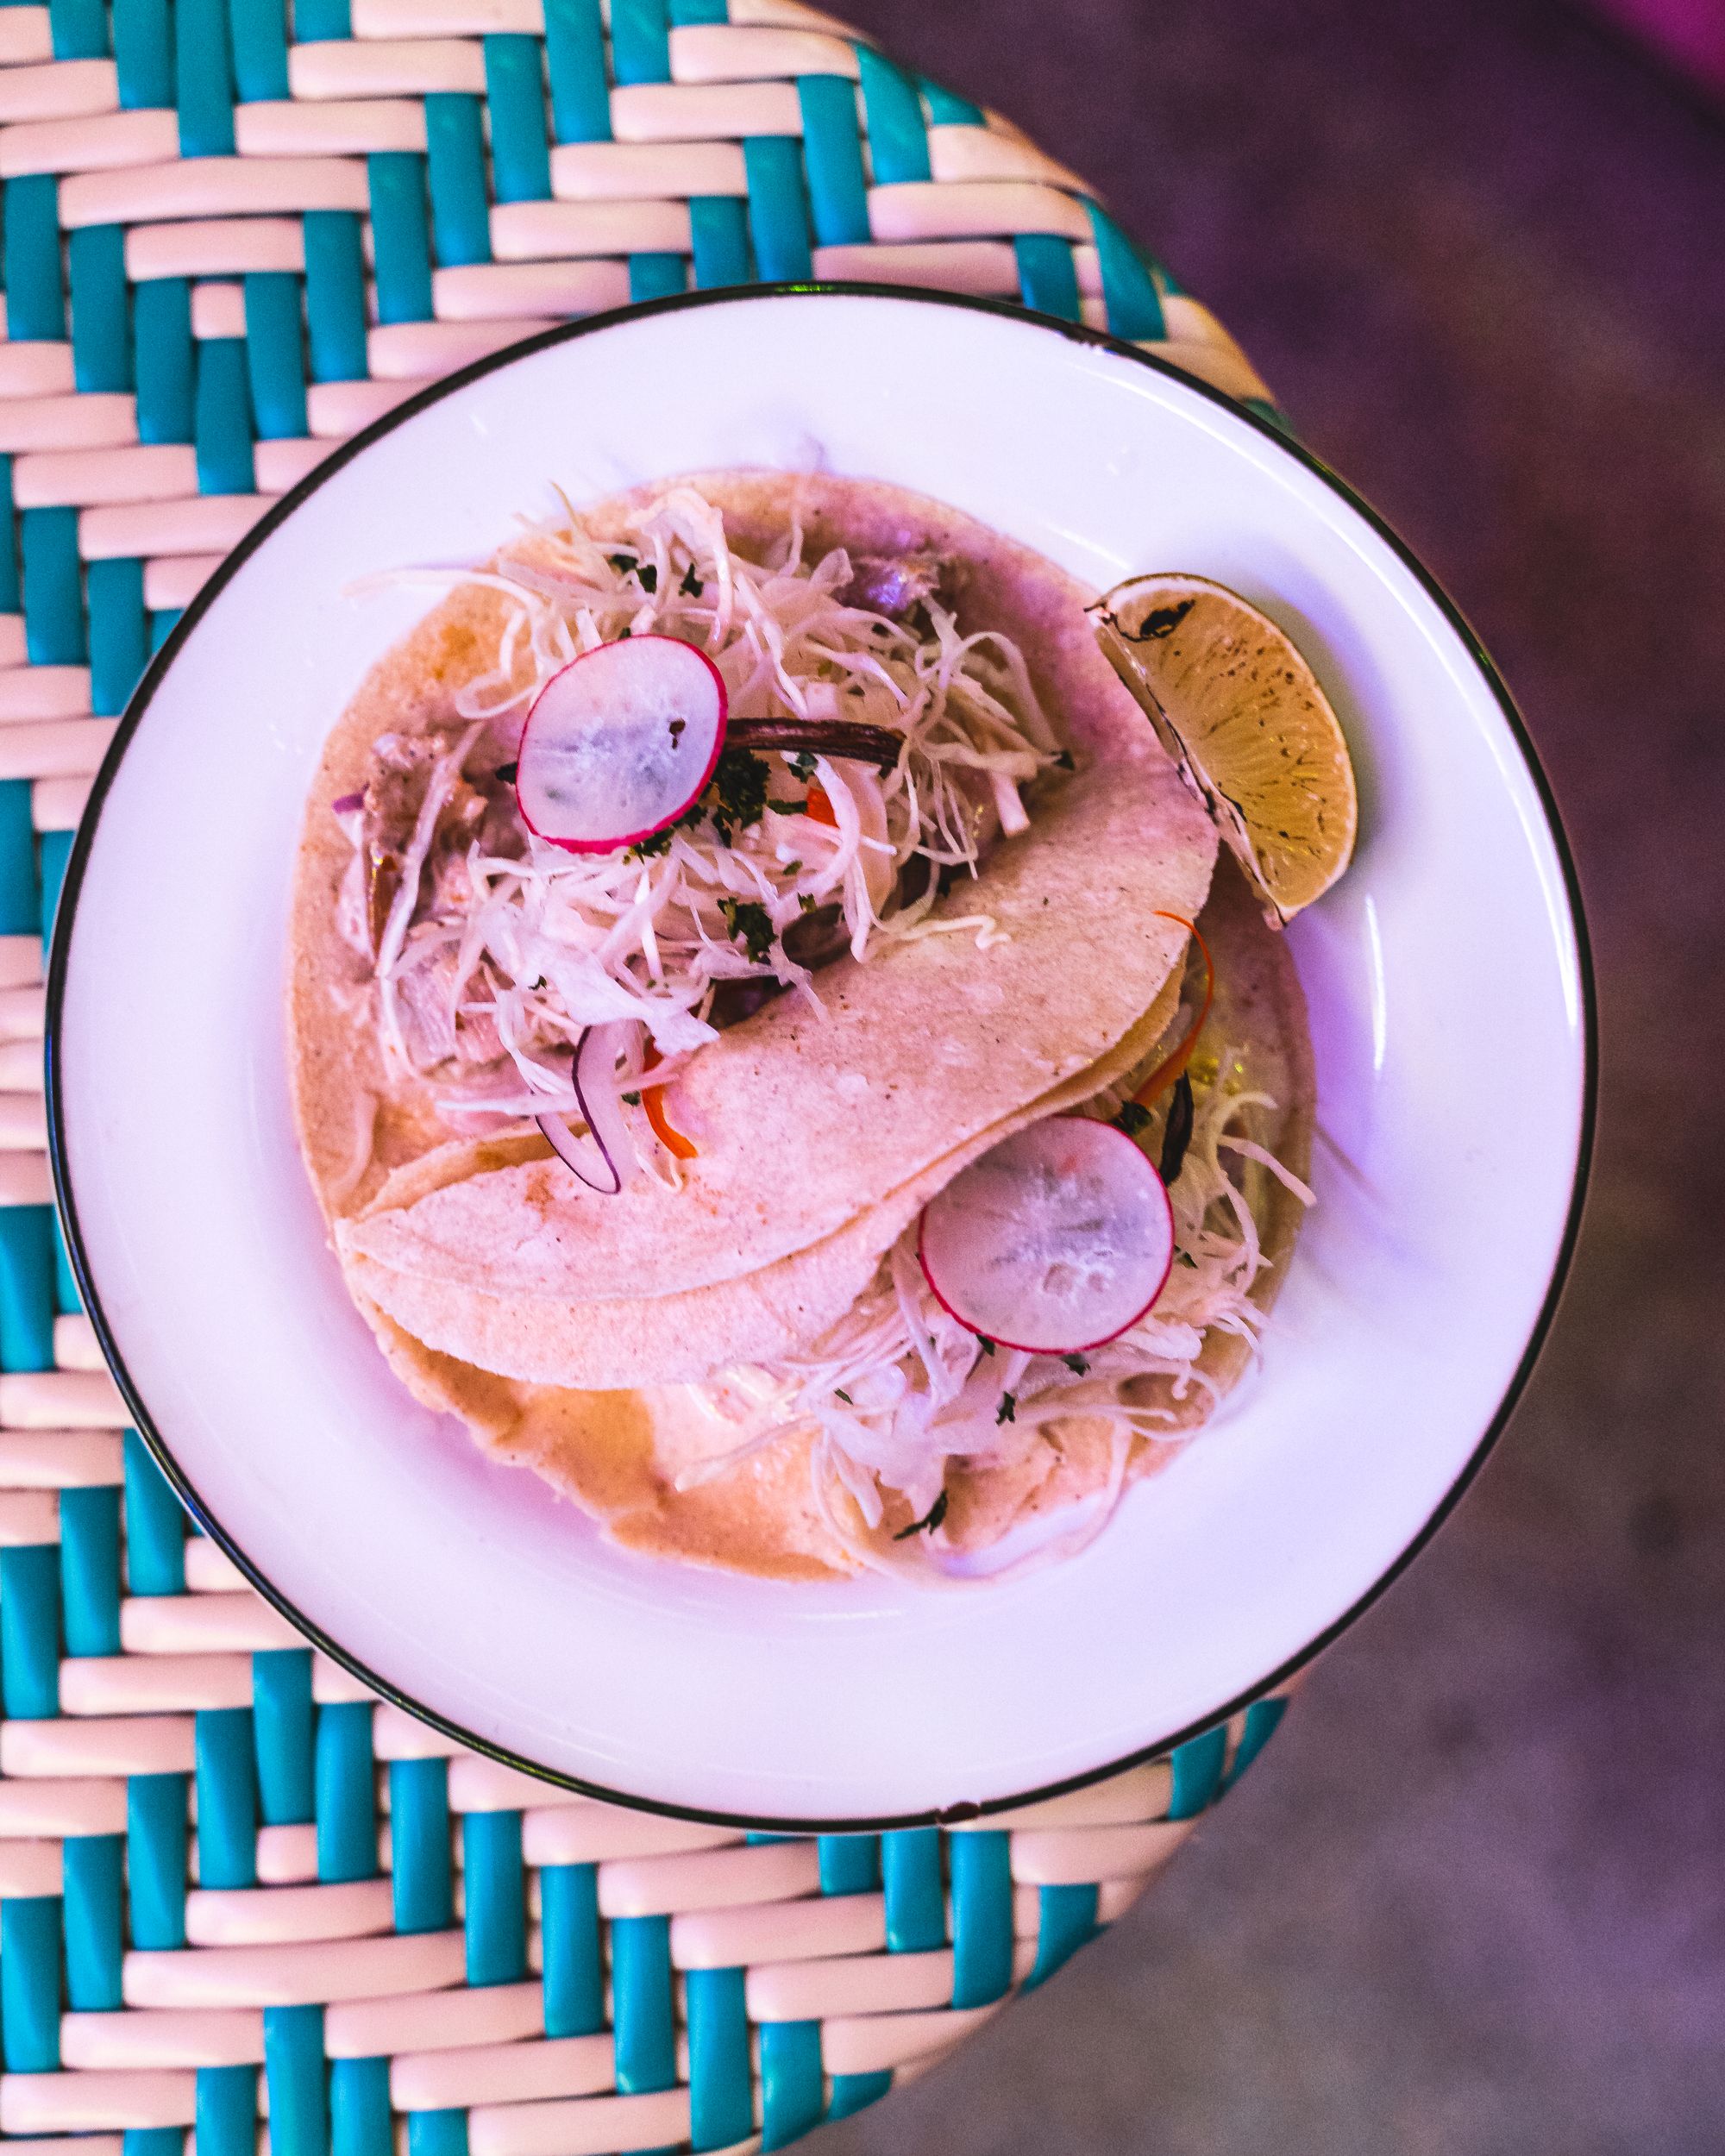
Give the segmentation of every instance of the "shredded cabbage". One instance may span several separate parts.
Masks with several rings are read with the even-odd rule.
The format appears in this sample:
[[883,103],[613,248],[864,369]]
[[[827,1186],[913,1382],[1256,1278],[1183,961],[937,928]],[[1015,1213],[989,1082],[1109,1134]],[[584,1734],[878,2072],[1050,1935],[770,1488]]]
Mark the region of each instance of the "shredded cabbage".
[[[938,1531],[910,1538],[911,1549],[886,1557],[868,1535],[883,1523],[889,1495],[903,1499],[913,1519],[925,1519],[942,1493],[950,1461],[982,1467],[1020,1461],[1076,1416],[1108,1426],[1111,1448],[1108,1484],[1078,1529],[1038,1552],[1038,1562],[1069,1554],[1104,1525],[1122,1492],[1132,1455],[1140,1439],[1173,1440],[1191,1419],[1133,1395],[1132,1379],[1161,1377],[1176,1403],[1199,1389],[1214,1406],[1220,1394],[1197,1361],[1211,1329],[1239,1336],[1256,1353],[1264,1313],[1251,1293],[1267,1261],[1246,1198],[1223,1163],[1226,1152],[1258,1161],[1307,1205],[1313,1194],[1264,1148],[1233,1127],[1252,1108],[1274,1109],[1270,1095],[1245,1087],[1242,1060],[1232,1051],[1220,1057],[1214,1081],[1195,1084],[1194,1125],[1182,1167],[1170,1190],[1176,1257],[1154,1309],[1114,1340],[1073,1358],[986,1347],[934,1298],[916,1257],[914,1227],[890,1250],[870,1288],[844,1317],[805,1353],[724,1374],[698,1390],[708,1413],[733,1434],[733,1442],[682,1477],[685,1486],[711,1478],[763,1446],[792,1434],[810,1437],[813,1495],[823,1516],[851,1554],[871,1569],[926,1570],[943,1545]],[[1088,1112],[1112,1113],[1115,1097],[1103,1095]]]
[[[601,541],[571,524],[529,530],[485,572],[452,572],[442,580],[497,590],[509,603],[494,666],[463,686],[454,701],[467,727],[436,764],[376,962],[378,1031],[389,1064],[438,1081],[440,1110],[460,1117],[576,1112],[568,1055],[588,1025],[634,1021],[615,1079],[620,1090],[637,1087],[651,1044],[662,1062],[654,1084],[675,1077],[678,1061],[713,1037],[713,1000],[722,983],[756,980],[814,996],[813,968],[795,924],[818,910],[834,923],[830,943],[864,960],[885,943],[938,931],[999,938],[988,915],[930,920],[942,874],[973,873],[993,836],[1026,826],[1019,789],[1058,759],[1058,746],[1013,642],[992,630],[963,636],[932,591],[910,579],[920,610],[908,622],[853,601],[857,567],[841,549],[811,561],[794,526],[774,565],[762,567],[732,553],[719,511],[685,486],[649,505]],[[723,675],[733,718],[853,721],[898,732],[905,743],[892,769],[790,750],[762,752],[756,774],[725,766],[689,818],[639,848],[602,856],[573,855],[521,830],[518,851],[472,843],[455,875],[422,873],[451,773],[481,786],[511,756],[536,690],[582,649],[649,630],[683,637],[706,650]],[[350,941],[365,949],[358,853],[341,917]],[[656,1149],[638,1116],[630,1137],[647,1153]],[[360,818],[340,818],[358,849]]]

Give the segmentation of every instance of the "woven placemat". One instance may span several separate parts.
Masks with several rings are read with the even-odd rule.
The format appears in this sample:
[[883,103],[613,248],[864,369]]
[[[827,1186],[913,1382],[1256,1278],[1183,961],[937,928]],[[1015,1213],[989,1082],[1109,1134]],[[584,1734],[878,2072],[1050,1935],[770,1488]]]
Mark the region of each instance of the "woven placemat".
[[916,2071],[1120,1914],[1201,1812],[1246,1768],[1282,1713],[1270,1699],[1148,1768],[979,1828],[785,1839],[690,1824],[567,1795],[461,1750],[312,1653],[189,1523],[128,1419],[80,1309],[51,1207],[41,1086],[42,944],[89,785],[143,664],[227,548],[334,445],[430,379],[558,320],[695,285],[855,276],[1004,297],[1132,339],[1266,411],[1264,388],[1215,320],[1133,247],[1082,184],[1002,119],[904,72],[827,16],[777,0],[55,0],[0,7],[0,203],[5,292],[0,364],[0,2136],[99,2156],[387,2156],[403,2124],[411,2156],[536,2156],[789,2140]]

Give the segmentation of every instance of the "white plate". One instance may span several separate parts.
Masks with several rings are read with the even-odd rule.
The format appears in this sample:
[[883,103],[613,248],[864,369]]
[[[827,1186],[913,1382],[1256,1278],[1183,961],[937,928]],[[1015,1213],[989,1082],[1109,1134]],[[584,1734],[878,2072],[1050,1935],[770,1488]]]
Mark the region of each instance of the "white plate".
[[[210,1528],[285,1608],[365,1676],[486,1747],[628,1799],[776,1823],[868,1822],[1004,1801],[1090,1775],[1196,1727],[1315,1649],[1404,1559],[1468,1473],[1524,1371],[1571,1232],[1590,1111],[1589,1017],[1574,895],[1542,785],[1503,691],[1430,580],[1346,490],[1266,427],[1126,347],[986,305],[856,290],[699,298],[577,326],[416,399],[308,481],[206,587],[135,699],[74,856],[56,951],[51,1065],[58,1165],[88,1298],[144,1430]],[[1235,586],[1287,625],[1326,683],[1351,737],[1363,783],[1363,838],[1351,874],[1292,934],[1313,1013],[1320,1077],[1319,1193],[1258,1382],[1077,1561],[994,1589],[933,1595],[879,1581],[788,1588],[676,1569],[615,1551],[530,1476],[485,1464],[456,1426],[417,1409],[386,1372],[329,1259],[290,1126],[282,1010],[285,919],[303,800],[325,735],[367,667],[431,601],[423,591],[353,601],[347,587],[375,569],[482,558],[528,513],[689,468],[818,466],[919,487],[1032,544],[1100,589],[1132,570],[1186,568]]]

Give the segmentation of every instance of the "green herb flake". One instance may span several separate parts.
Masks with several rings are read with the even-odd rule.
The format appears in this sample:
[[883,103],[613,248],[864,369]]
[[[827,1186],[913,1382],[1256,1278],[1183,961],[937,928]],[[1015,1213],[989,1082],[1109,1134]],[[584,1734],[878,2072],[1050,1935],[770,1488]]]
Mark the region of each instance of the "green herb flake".
[[817,767],[815,756],[810,751],[803,750],[792,755],[788,760],[790,768],[797,776],[806,779],[812,778],[815,774]]
[[996,1417],[997,1425],[1010,1422],[1015,1422],[1016,1400],[1013,1394],[1008,1392],[1002,1394]]
[[1135,1100],[1128,1100],[1122,1106],[1114,1119],[1116,1126],[1127,1135],[1135,1138],[1140,1134],[1153,1119],[1150,1112]]
[[835,1388],[835,1397],[843,1401],[848,1406],[854,1405],[851,1396],[847,1391],[842,1388]]
[[719,911],[724,918],[732,939],[742,941],[750,962],[762,965],[768,960],[776,934],[765,906],[757,901],[738,900],[727,896],[719,899]]
[[[806,893],[801,893],[797,895],[800,912],[805,914],[812,913],[818,910],[818,904],[812,894]],[[794,867],[799,869],[802,864],[797,863]]]
[[996,1343],[989,1337],[978,1335],[979,1344],[983,1353],[992,1357],[996,1352]]
[[656,592],[657,573],[656,564],[643,561],[637,569],[637,580],[642,589],[650,596]]
[[787,816],[806,812],[807,806],[806,799],[793,800],[768,800],[766,805],[770,812]]
[[632,1106],[638,1106],[641,1103],[641,1095],[639,1092],[625,1092],[621,1096],[622,1101]]
[[894,1541],[902,1541],[925,1531],[932,1533],[942,1525],[948,1509],[948,1494],[944,1486],[936,1497],[929,1511],[925,1516],[896,1532],[893,1538]]
[[702,595],[704,588],[703,582],[697,573],[694,565],[691,564],[686,571],[679,586],[680,595],[697,598]]
[[1064,1354],[1060,1358],[1066,1367],[1076,1375],[1082,1376],[1088,1371],[1090,1365],[1083,1355],[1076,1353]]
[[635,571],[637,558],[631,553],[619,552],[609,555],[606,558],[609,564],[618,574],[627,576]]

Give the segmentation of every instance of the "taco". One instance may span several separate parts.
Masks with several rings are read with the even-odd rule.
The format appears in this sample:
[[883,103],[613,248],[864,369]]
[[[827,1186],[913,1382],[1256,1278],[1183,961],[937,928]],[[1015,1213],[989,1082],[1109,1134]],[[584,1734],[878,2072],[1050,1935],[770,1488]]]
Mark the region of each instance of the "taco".
[[[456,588],[367,680],[331,736],[309,804],[293,913],[288,1004],[298,1132],[349,1288],[394,1369],[421,1401],[461,1416],[494,1457],[532,1466],[635,1547],[793,1576],[986,1548],[1030,1518],[1115,1494],[1200,1420],[1246,1359],[1298,1215],[1312,1094],[1297,982],[1232,882],[1211,893],[1214,832],[1093,642],[1079,589],[1045,561],[940,505],[870,481],[720,474],[642,491],[524,536]],[[924,1208],[1013,1137],[1057,1116],[1119,1117],[1157,1160],[1177,1136],[1174,1275],[1149,1318],[1092,1357],[994,1353],[919,1287],[914,1242]],[[524,719],[541,688],[581,655],[630,636],[697,644],[724,682],[731,731],[711,783],[674,825],[599,853],[568,853],[526,828],[516,785]],[[1216,1000],[1195,1040],[1203,980],[1193,923],[1216,956]],[[1180,1059],[1184,1080],[1132,1097]]]

